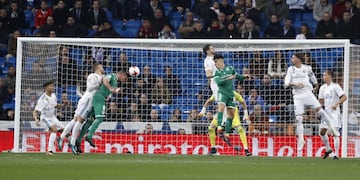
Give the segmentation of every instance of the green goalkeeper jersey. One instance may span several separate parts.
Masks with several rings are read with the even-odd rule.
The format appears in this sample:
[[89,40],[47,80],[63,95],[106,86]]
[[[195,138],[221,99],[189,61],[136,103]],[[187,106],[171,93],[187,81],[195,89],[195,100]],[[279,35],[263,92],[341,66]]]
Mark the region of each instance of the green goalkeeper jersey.
[[225,80],[232,75],[236,75],[236,79],[240,80],[244,79],[244,76],[240,75],[237,74],[235,70],[232,66],[225,65],[224,68],[225,69],[220,69],[216,70],[214,77],[214,79],[217,84],[219,89],[218,92],[224,95],[231,97],[231,98],[234,97],[234,93],[233,92],[234,90],[233,79],[229,80]]
[[[109,81],[110,86],[115,88],[116,86],[117,88],[118,82],[117,75],[115,73],[111,73],[107,75],[106,76],[106,77]],[[102,84],[97,92],[95,96],[98,95],[102,95],[100,96],[106,97],[110,95],[111,93],[109,89],[104,85]]]

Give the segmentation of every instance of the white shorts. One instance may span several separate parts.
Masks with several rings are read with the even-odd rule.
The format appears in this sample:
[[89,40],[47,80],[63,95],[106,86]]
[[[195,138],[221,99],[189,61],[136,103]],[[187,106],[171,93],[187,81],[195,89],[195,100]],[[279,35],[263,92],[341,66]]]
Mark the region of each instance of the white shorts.
[[75,111],[75,116],[81,117],[82,119],[86,119],[88,114],[91,110],[92,106],[92,98],[81,98],[78,103],[77,108]]
[[49,118],[45,117],[41,117],[41,121],[42,121],[47,125],[45,126],[50,127],[55,126],[58,130],[60,129],[64,129],[64,125],[55,117]]
[[316,108],[321,107],[321,105],[313,93],[305,93],[303,94],[295,95],[293,96],[294,104],[294,109],[295,115],[303,115],[305,112],[305,106],[309,106],[313,109]]
[[[216,82],[212,83],[211,82],[210,87],[212,91],[212,95],[213,94],[215,98],[215,102],[219,101],[218,100],[218,86],[215,84],[214,83]],[[213,79],[212,81],[214,81]]]
[[[339,111],[333,111],[331,112],[327,111],[325,112],[329,114],[328,115],[333,119],[330,120],[335,128],[341,128],[342,126],[341,119],[341,115]],[[321,118],[321,122],[319,126],[320,129],[327,129],[329,128],[327,123],[326,122],[323,118]]]

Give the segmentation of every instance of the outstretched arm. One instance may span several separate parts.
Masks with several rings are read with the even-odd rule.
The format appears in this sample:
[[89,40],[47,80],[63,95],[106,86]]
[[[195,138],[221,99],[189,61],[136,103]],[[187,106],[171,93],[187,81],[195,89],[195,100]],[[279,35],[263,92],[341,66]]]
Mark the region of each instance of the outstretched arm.
[[213,94],[204,104],[204,105],[200,113],[199,114],[200,117],[204,116],[206,112],[207,107],[209,106],[211,102],[215,101],[215,98]]

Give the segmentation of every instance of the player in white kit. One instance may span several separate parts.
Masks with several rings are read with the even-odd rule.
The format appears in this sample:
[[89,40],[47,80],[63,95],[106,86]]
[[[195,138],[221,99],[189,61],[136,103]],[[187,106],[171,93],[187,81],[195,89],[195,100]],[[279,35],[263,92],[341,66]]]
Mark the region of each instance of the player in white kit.
[[210,82],[210,87],[214,96],[215,96],[215,102],[217,99],[217,95],[218,87],[214,80],[213,81],[214,74],[217,69],[215,65],[215,63],[213,59],[215,54],[215,49],[212,44],[208,44],[204,46],[203,51],[206,55],[206,57],[204,61],[204,67],[206,75],[206,76]]
[[[71,140],[76,140],[81,128],[81,126],[84,121],[91,110],[92,106],[92,100],[95,93],[96,93],[100,86],[102,82],[102,76],[103,76],[105,72],[102,65],[98,63],[97,63],[93,65],[93,67],[94,73],[89,74],[87,78],[86,89],[86,90],[81,98],[78,103],[75,112],[73,119],[68,123],[59,138],[57,138],[58,146],[59,149],[61,150],[63,146],[63,140],[70,131],[72,130],[72,136]],[[69,147],[72,148],[73,151],[73,147]]]
[[284,83],[285,87],[292,87],[293,99],[295,107],[295,114],[297,123],[296,130],[298,138],[297,146],[298,152],[298,156],[300,156],[302,152],[303,147],[305,143],[304,137],[303,116],[305,112],[305,106],[309,106],[313,109],[317,111],[318,113],[324,120],[328,125],[330,130],[334,135],[339,136],[339,132],[335,129],[332,123],[332,117],[327,114],[324,110],[319,102],[313,93],[313,85],[316,85],[317,83],[316,77],[315,77],[311,67],[302,63],[304,61],[304,57],[302,53],[296,53],[292,56],[291,61],[293,65],[289,67],[286,74]]
[[[319,92],[319,96],[318,96],[320,104],[324,106],[326,112],[333,118],[332,122],[335,128],[338,130],[341,128],[341,115],[339,106],[346,101],[347,97],[342,89],[339,84],[333,82],[333,71],[328,70],[323,73],[323,79],[325,83],[320,88]],[[328,127],[327,123],[322,119],[319,127],[320,129],[320,135],[323,142],[326,148],[326,151],[322,159],[328,158],[329,154],[333,152],[330,147],[327,133]],[[340,140],[339,136],[334,136],[334,147],[335,151],[333,159],[337,160],[338,158],[339,152]]]
[[[45,89],[44,95],[43,93],[38,100],[32,115],[33,115],[33,119],[35,120],[37,126],[40,126],[40,121],[44,122],[49,129],[50,133],[47,152],[48,155],[53,155],[56,151],[54,143],[56,138],[56,133],[59,131],[63,130],[64,128],[63,124],[56,118],[56,109],[59,108],[63,108],[66,104],[67,106],[67,101],[63,104],[59,104],[58,105],[56,96],[54,92],[55,88],[54,82],[52,81],[47,81],[43,86]],[[39,112],[40,114],[40,120],[39,117]]]

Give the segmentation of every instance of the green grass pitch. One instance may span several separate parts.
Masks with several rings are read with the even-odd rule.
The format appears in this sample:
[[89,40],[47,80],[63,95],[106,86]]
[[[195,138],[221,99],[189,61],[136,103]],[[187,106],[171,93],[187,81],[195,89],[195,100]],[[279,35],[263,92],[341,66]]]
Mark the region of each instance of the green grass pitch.
[[85,154],[77,156],[70,154],[57,154],[53,156],[48,156],[44,154],[22,154],[0,153],[0,180],[10,180],[14,179],[25,180],[40,180],[44,179],[55,180],[77,180],[82,179],[91,180],[124,179],[128,180],[137,179],[167,179],[171,180],[182,179],[192,180],[195,179],[252,179],[256,180],[260,179],[293,180],[301,179],[314,180],[329,180],[333,179],[340,180],[353,180],[360,179],[360,159],[341,159],[337,161],[331,159],[312,158],[248,157],[226,156],[173,155],[143,155],[121,154]]

